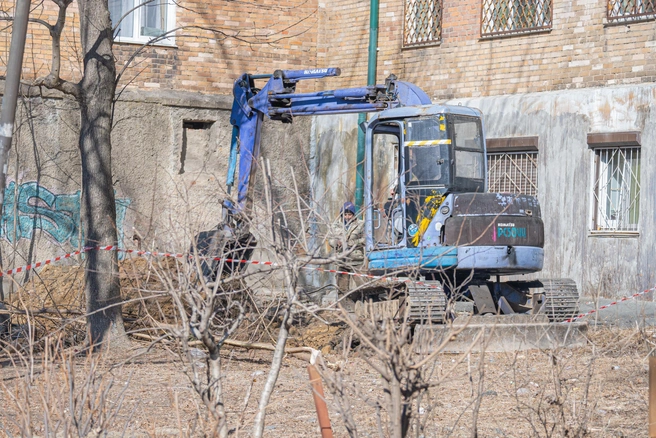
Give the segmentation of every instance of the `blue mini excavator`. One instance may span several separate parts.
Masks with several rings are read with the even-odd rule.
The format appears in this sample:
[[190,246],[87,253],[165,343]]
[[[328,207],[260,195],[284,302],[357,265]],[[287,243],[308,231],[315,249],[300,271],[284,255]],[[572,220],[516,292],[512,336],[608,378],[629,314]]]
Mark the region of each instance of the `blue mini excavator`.
[[[202,254],[213,255],[229,250],[235,260],[250,258],[255,242],[244,220],[249,210],[249,186],[259,153],[261,128],[264,116],[289,124],[298,116],[375,112],[365,128],[364,206],[366,269],[370,274],[404,276],[414,281],[399,282],[391,294],[388,283],[360,287],[360,298],[369,303],[384,302],[388,310],[390,297],[396,299],[394,309],[419,322],[442,322],[451,316],[454,302],[465,302],[474,314],[546,313],[551,321],[562,321],[577,313],[579,296],[575,283],[569,279],[502,281],[505,276],[535,273],[542,269],[544,256],[544,231],[538,199],[528,195],[487,192],[486,169],[486,147],[482,116],[479,110],[461,106],[434,105],[419,87],[390,76],[383,85],[296,94],[297,81],[340,75],[339,68],[304,70],[278,70],[272,75],[243,75],[234,83],[234,99],[231,116],[233,131],[227,180],[228,192],[232,190],[237,178],[237,192],[232,201],[224,201],[224,219],[218,229],[202,233],[197,237],[197,245]],[[379,144],[387,144],[393,172],[378,172],[373,158],[381,156],[373,151]],[[268,80],[261,89],[255,88],[255,80]],[[205,265],[212,276],[216,267]],[[238,269],[226,263],[227,269]]]

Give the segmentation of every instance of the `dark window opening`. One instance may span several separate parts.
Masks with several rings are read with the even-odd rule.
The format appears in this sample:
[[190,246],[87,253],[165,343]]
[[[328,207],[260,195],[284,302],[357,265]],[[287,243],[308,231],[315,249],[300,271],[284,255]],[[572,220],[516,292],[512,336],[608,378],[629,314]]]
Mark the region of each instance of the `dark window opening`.
[[196,154],[200,151],[204,152],[209,144],[209,135],[210,129],[214,123],[213,121],[183,121],[182,145],[181,145],[179,174],[184,174],[186,170],[185,166],[188,160],[190,152],[190,146],[194,146]]

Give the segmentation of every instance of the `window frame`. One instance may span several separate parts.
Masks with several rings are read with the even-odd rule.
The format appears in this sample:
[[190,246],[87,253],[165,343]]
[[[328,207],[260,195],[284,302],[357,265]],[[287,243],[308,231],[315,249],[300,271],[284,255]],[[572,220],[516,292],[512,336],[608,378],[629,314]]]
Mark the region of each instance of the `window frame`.
[[[527,35],[530,34],[551,32],[553,25],[553,0],[530,0],[538,7],[542,6],[542,10],[547,5],[549,10],[544,24],[530,27],[514,27],[511,29],[505,29],[505,24],[503,30],[496,30],[497,25],[493,23],[495,21],[493,16],[496,8],[493,6],[500,2],[504,2],[510,5],[512,16],[518,0],[481,0],[480,25],[480,31],[481,39],[488,39]],[[485,15],[489,13],[491,15],[489,19]],[[511,18],[510,23],[513,24],[513,19]],[[486,28],[492,29],[487,31]]]
[[[617,25],[656,20],[656,0],[608,0],[606,11],[606,25]],[[614,10],[618,7],[616,5],[621,2],[632,2],[634,9],[640,5],[644,5],[646,3],[650,4],[653,9],[649,12],[633,13],[618,15],[612,15]]]
[[[402,49],[406,49],[440,45],[442,41],[442,32],[443,28],[442,24],[444,7],[443,6],[443,0],[404,0],[403,5],[404,5],[403,12],[403,30]],[[412,4],[425,3],[429,3],[434,5],[439,8],[438,14],[435,18],[437,23],[434,30],[438,35],[428,40],[417,42],[408,42],[410,32],[417,29],[414,25],[412,29],[408,29],[408,17],[409,9],[411,2]],[[413,22],[416,22],[416,18]]]
[[[118,36],[118,29],[114,30],[114,42],[124,44],[137,44],[141,45],[150,43],[151,45],[162,46],[175,46],[175,33],[166,36],[155,42],[151,42],[159,36],[149,36],[141,34],[141,28],[142,14],[145,9],[145,6],[135,7],[139,0],[132,0],[132,6],[127,10],[131,10],[130,14],[133,14],[133,37]],[[165,3],[166,5],[166,26],[164,33],[169,32],[175,28],[176,22],[176,14],[177,10],[176,3],[170,0],[154,0],[149,3],[154,3],[154,6]],[[125,23],[127,16],[120,16],[121,21],[119,27]]]
[[[528,185],[534,187],[534,193],[514,192],[512,193],[520,193],[537,197],[539,192],[539,151],[538,147],[539,139],[536,135],[529,137],[519,137],[497,138],[487,139],[486,144],[486,156],[488,192],[493,192],[492,181],[490,174],[490,160],[491,156],[517,155],[523,154],[532,156],[525,157],[530,160],[535,159],[535,178],[525,177],[528,182]],[[511,181],[515,186],[522,186],[522,184],[516,184]]]
[[[591,179],[590,226],[590,235],[597,236],[637,236],[640,232],[640,208],[641,188],[640,184],[642,160],[640,132],[624,132],[622,133],[596,134],[588,134],[588,146],[592,154]],[[609,167],[602,168],[603,153],[613,161],[619,152],[621,152],[622,166],[629,169],[629,176],[631,180],[627,182],[622,171],[621,191],[620,198],[628,198],[628,209],[636,208],[638,212],[634,214],[635,223],[631,224],[630,212],[629,217],[623,224],[619,219],[607,218],[602,201],[612,202],[611,196],[607,193],[610,180],[607,176]],[[633,165],[637,166],[637,175],[634,175]],[[627,163],[627,152],[632,159]],[[621,200],[620,204],[626,204],[625,200]],[[637,201],[637,207],[631,206]],[[623,192],[628,187],[628,194]],[[615,151],[609,155],[607,151]]]

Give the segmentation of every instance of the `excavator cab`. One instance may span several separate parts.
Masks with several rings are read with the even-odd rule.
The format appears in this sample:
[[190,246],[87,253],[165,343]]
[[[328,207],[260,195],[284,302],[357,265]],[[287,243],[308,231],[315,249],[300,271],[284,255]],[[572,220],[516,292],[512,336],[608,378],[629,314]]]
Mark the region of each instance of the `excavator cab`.
[[426,234],[429,223],[448,193],[481,193],[485,191],[485,151],[484,136],[480,112],[471,108],[435,105],[429,106],[395,108],[375,115],[367,126],[367,153],[366,167],[367,183],[366,198],[368,233],[367,249],[371,252],[393,248],[417,248],[430,233]]

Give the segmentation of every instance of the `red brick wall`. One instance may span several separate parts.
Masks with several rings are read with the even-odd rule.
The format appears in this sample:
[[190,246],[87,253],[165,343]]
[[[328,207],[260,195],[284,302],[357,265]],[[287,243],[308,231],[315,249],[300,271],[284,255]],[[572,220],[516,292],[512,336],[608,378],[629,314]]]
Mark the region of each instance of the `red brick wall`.
[[[614,26],[604,26],[607,0],[553,0],[553,29],[546,33],[491,39],[480,39],[481,0],[444,0],[442,43],[430,47],[402,49],[403,21],[403,0],[383,1],[380,5],[378,68],[377,81],[381,82],[391,73],[422,86],[434,100],[462,97],[493,95],[646,82],[656,80],[656,21]],[[214,1],[182,0],[177,10],[178,26],[198,26],[206,29],[186,28],[176,34],[176,47],[150,47],[138,56],[122,78],[121,84],[144,88],[176,89],[209,93],[230,93],[233,81],[241,72],[270,73],[276,69],[294,69],[306,67],[342,67],[342,78],[301,85],[301,89],[358,86],[366,84],[370,0],[302,0]],[[29,30],[24,72],[26,81],[47,74],[50,66],[50,39],[43,26],[31,23]],[[63,78],[79,80],[81,68],[77,26],[77,4],[73,3],[69,12],[69,23],[63,38]],[[53,23],[57,14],[54,3],[48,2],[37,7],[31,16]],[[119,70],[139,46],[116,43],[115,48]],[[0,34],[0,75],[7,60],[10,30],[5,28]],[[5,3],[3,7],[12,14],[13,4]]]
[[318,67],[340,67],[342,71],[341,79],[331,78],[320,82],[322,88],[333,89],[345,84],[356,86],[366,85],[367,71],[369,19],[369,0],[325,0],[320,4],[322,11],[317,46],[321,53],[317,58]]
[[[192,0],[180,0],[176,13],[177,26],[185,28],[176,33],[176,47],[161,46],[148,48],[135,58],[122,77],[121,84],[143,88],[175,89],[208,93],[230,93],[234,79],[242,72],[259,73],[271,73],[276,69],[293,69],[316,66],[318,9],[317,0],[275,0],[239,1],[217,0],[208,1]],[[50,67],[50,38],[44,26],[32,22],[29,27],[23,76],[26,81],[48,74]],[[77,22],[78,16],[77,2],[69,6],[68,23],[62,39],[63,62],[62,78],[79,81],[81,68]],[[53,2],[47,0],[30,14],[32,18],[55,23],[57,9]],[[115,48],[119,71],[140,46],[134,44],[116,43]],[[11,28],[5,28],[0,34],[0,75],[4,73],[8,52]],[[13,15],[13,3],[3,1],[2,8]]]
[[[553,0],[553,30],[545,33],[487,40],[480,38],[481,0],[444,0],[442,44],[430,47],[402,49],[403,1],[382,1],[380,5],[380,36],[377,80],[381,83],[389,73],[395,73],[398,77],[418,84],[437,100],[459,97],[494,95],[612,85],[627,83],[653,82],[656,78],[656,21],[619,25],[605,26],[607,0],[578,0],[571,1]],[[354,86],[366,83],[366,68],[359,64],[353,69],[353,59],[342,50],[328,50],[325,63],[347,69],[339,86]],[[362,35],[358,42],[341,30],[350,28],[335,20],[328,20],[320,33],[327,35],[337,34],[332,43],[339,48],[347,37],[349,50],[366,52],[368,45],[367,35],[358,27],[357,32]],[[326,15],[336,17],[345,9],[344,4],[358,4],[367,22],[361,26],[368,27],[368,1],[340,1],[326,2]]]

